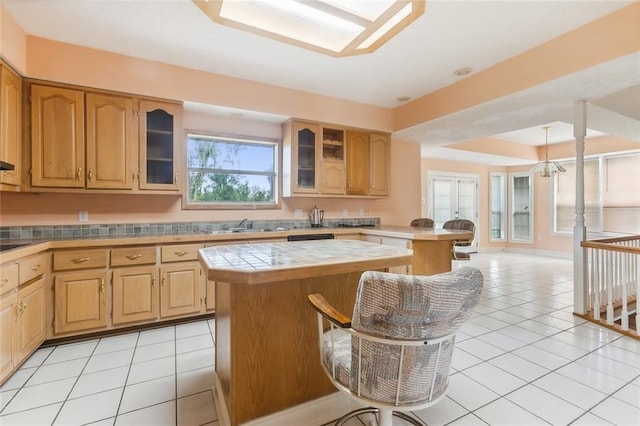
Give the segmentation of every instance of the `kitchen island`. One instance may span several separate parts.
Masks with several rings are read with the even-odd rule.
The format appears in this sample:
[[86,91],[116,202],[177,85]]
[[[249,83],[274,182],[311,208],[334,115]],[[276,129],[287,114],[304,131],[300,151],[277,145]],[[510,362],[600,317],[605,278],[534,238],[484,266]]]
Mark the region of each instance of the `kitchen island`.
[[216,379],[214,395],[220,424],[239,425],[253,419],[277,412],[336,391],[325,375],[320,364],[317,337],[316,315],[306,299],[308,294],[320,292],[340,310],[348,315],[352,313],[358,281],[363,271],[370,270],[384,270],[391,267],[406,265],[412,263],[412,250],[356,240],[318,240],[312,241],[218,245],[200,250],[200,260],[209,280],[216,280],[216,346],[215,357]]

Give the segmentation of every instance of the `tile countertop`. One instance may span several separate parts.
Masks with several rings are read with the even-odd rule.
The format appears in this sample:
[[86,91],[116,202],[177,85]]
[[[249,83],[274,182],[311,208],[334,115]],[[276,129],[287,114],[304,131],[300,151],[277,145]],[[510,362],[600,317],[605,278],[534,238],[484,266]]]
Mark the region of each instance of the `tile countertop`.
[[289,230],[264,232],[262,231],[234,233],[194,233],[178,235],[152,236],[118,236],[75,238],[63,240],[2,240],[3,244],[19,243],[26,245],[10,250],[0,252],[0,263],[16,260],[22,257],[52,249],[68,249],[110,246],[183,243],[202,243],[223,241],[238,242],[245,240],[284,238],[290,235],[329,233],[337,235],[357,234],[382,236],[416,240],[451,240],[470,236],[469,232],[399,226],[380,225],[373,227],[339,228],[298,228]]
[[307,278],[346,273],[364,269],[379,269],[410,264],[412,260],[412,250],[356,240],[343,240],[336,239],[290,242],[281,242],[221,245],[200,249],[199,253],[202,264],[208,271],[208,279],[236,284],[257,284],[301,278]]

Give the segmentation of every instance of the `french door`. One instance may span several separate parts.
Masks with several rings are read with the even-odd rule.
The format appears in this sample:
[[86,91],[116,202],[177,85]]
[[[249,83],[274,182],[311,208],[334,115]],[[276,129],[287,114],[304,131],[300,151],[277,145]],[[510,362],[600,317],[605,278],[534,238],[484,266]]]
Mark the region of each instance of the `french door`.
[[477,252],[477,238],[478,226],[477,219],[478,215],[477,210],[478,200],[478,177],[470,175],[447,175],[433,174],[429,173],[428,180],[429,196],[425,199],[429,200],[428,209],[428,214],[434,221],[435,228],[441,228],[446,221],[453,219],[465,219],[470,220],[476,224],[476,238],[470,247],[460,248],[460,251],[473,252]]

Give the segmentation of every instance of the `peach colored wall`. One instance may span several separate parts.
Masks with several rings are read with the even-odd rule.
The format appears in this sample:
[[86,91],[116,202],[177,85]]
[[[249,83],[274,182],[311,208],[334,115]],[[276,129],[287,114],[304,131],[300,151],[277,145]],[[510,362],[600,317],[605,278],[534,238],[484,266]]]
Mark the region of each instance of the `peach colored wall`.
[[530,50],[469,76],[458,82],[415,100],[395,109],[395,129],[400,130],[450,114],[519,91],[640,50],[640,1],[630,5]]
[[[593,137],[585,139],[585,156],[609,153],[629,151],[640,149],[640,142],[630,141],[616,136],[608,135]],[[575,142],[568,142],[564,143],[554,144],[549,146],[549,159],[560,159],[575,158],[576,154]],[[538,147],[539,158],[544,158],[544,147]]]
[[383,224],[407,226],[413,218],[421,217],[421,209],[420,205],[421,193],[420,183],[421,179],[420,148],[419,144],[393,139],[392,144],[391,171],[391,184],[392,196],[384,200],[380,200],[375,203],[375,212],[381,219]]
[[390,109],[344,100],[196,70],[68,44],[28,35],[27,42],[27,73],[29,77],[164,98],[203,103],[264,112],[325,122],[385,131],[392,131],[393,115]]
[[448,145],[447,148],[456,149],[467,151],[519,158],[526,160],[537,161],[539,157],[536,148],[537,147],[513,143],[490,137],[485,137]]
[[15,70],[22,74],[26,72],[26,43],[27,37],[25,32],[19,27],[10,14],[9,15],[0,3],[0,56],[4,58]]

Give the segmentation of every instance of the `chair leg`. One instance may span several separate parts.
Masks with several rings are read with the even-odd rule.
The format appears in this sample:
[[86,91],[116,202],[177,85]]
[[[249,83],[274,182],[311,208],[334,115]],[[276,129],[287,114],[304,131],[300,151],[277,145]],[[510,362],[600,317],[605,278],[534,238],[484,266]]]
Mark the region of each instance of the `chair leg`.
[[403,420],[412,425],[419,426],[426,426],[423,422],[402,412],[393,411],[389,409],[380,409],[372,407],[364,407],[352,411],[346,414],[336,422],[335,426],[343,426],[353,418],[366,413],[374,413],[377,423],[373,422],[370,422],[370,426],[392,426],[392,417],[395,416]]
[[379,409],[378,412],[378,426],[392,426],[392,423],[393,411],[388,409]]

